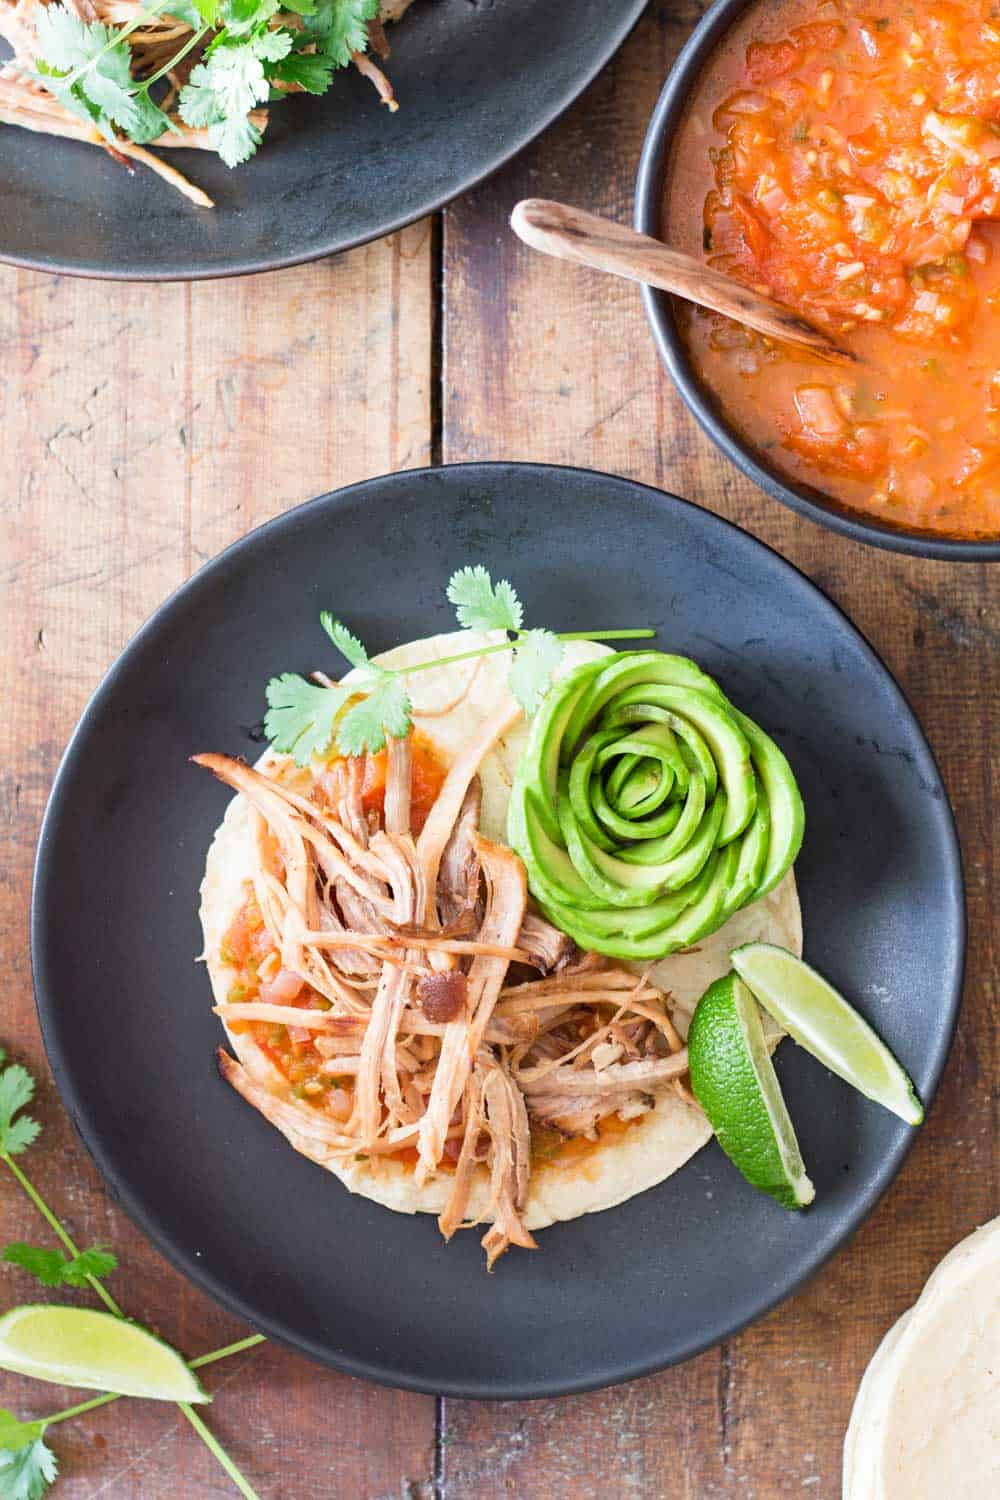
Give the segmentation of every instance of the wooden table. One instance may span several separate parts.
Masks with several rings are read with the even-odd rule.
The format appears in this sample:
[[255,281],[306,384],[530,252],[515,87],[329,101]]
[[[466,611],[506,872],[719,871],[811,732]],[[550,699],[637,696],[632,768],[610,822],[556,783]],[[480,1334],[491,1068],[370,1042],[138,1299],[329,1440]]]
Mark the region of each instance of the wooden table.
[[[848,611],[901,681],[937,752],[959,820],[972,922],[964,1013],[942,1090],[903,1173],[866,1226],[813,1283],[753,1329],[681,1367],[615,1390],[563,1400],[486,1405],[385,1391],[319,1369],[272,1345],[216,1367],[210,1422],[267,1500],[613,1497],[836,1496],[842,1437],[856,1385],[875,1344],[949,1246],[1000,1207],[994,817],[1000,708],[1000,637],[995,578],[986,567],[924,563],[858,546],[797,518],[753,489],[698,433],[658,366],[636,290],[529,254],[505,228],[507,212],[522,195],[560,196],[627,220],[643,127],[673,56],[701,10],[695,0],[657,0],[617,59],[571,113],[507,170],[439,217],[336,260],[249,280],[157,288],[117,287],[1,269],[0,671],[0,942],[7,981],[0,1006],[0,1040],[38,1074],[45,1135],[29,1160],[38,1180],[82,1240],[112,1242],[123,1264],[113,1283],[123,1305],[192,1356],[241,1336],[241,1326],[183,1282],[112,1204],[65,1117],[46,1068],[32,1001],[27,935],[30,879],[39,819],[60,754],[91,689],[138,625],[169,591],[231,540],[292,504],[359,478],[431,462],[510,458],[590,465],[675,490],[753,531],[806,571]],[[57,1430],[64,1500],[197,1500],[236,1493],[174,1409],[125,1401]],[[34,1214],[6,1177],[0,1183],[3,1238],[40,1238]],[[37,1385],[0,1376],[0,1403],[25,1415],[53,1409]],[[35,1295],[28,1278],[6,1271],[0,1307]]]

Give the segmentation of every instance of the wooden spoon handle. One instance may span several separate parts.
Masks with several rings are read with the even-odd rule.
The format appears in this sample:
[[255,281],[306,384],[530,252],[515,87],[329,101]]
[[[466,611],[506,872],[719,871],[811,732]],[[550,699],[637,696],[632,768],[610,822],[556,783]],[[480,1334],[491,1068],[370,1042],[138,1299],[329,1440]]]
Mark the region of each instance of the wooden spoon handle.
[[830,359],[853,361],[855,357],[789,308],[764,297],[688,255],[673,250],[657,240],[608,219],[551,200],[529,199],[518,202],[511,216],[511,226],[526,244],[544,253],[662,289],[727,316],[766,335],[810,347]]

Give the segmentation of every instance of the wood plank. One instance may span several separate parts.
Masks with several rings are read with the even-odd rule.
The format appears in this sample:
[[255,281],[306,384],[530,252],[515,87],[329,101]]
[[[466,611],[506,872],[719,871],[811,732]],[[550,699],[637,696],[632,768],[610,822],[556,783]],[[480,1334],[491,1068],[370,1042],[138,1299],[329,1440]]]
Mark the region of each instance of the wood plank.
[[[193,1289],[159,1258],[108,1197],[62,1110],[46,1069],[32,1001],[27,942],[29,886],[38,825],[57,760],[90,691],[143,618],[202,561],[267,517],[333,487],[390,469],[424,463],[429,453],[432,283],[429,222],[334,261],[248,280],[153,288],[103,285],[0,268],[0,425],[4,459],[0,473],[0,689],[6,709],[0,729],[0,947],[6,980],[0,1016],[0,1041],[42,1080],[39,1111],[46,1132],[26,1164],[81,1241],[112,1243],[123,1265],[112,1284],[123,1305],[193,1356],[239,1337],[247,1330]],[[291,1464],[297,1500],[427,1493],[434,1467],[434,1400],[371,1387],[316,1368],[275,1345],[219,1366],[206,1381],[218,1396],[208,1419],[265,1498],[288,1494]],[[124,1401],[55,1431],[66,1500],[230,1496],[233,1488],[174,1408]],[[0,1404],[28,1416],[68,1405],[71,1393],[0,1375]],[[0,1180],[3,1237],[48,1242],[43,1226],[5,1174]],[[36,1298],[37,1285],[17,1271],[4,1272],[4,1303]]]
[[580,1500],[612,1494],[675,1497],[829,1495],[839,1493],[840,1446],[858,1380],[883,1331],[919,1291],[932,1266],[957,1239],[996,1211],[1000,1155],[995,1135],[995,1080],[1000,1059],[995,1013],[998,967],[992,896],[998,872],[991,842],[997,779],[990,748],[1000,727],[996,683],[1000,660],[1000,627],[988,568],[925,563],[862,547],[797,518],[745,481],[696,429],[659,366],[635,288],[531,254],[503,226],[514,203],[526,195],[559,198],[626,221],[630,216],[634,170],[648,117],[671,60],[702,6],[657,0],[619,57],[570,114],[509,169],[446,211],[445,240],[443,458],[533,459],[590,465],[674,490],[754,532],[800,566],[839,602],[881,651],[910,698],[936,750],[954,804],[966,858],[971,924],[966,1004],[943,1088],[902,1174],[866,1226],[812,1284],[755,1328],[680,1368],[611,1392],[559,1401],[486,1406],[447,1400],[443,1411],[443,1497],[549,1499],[571,1493]]

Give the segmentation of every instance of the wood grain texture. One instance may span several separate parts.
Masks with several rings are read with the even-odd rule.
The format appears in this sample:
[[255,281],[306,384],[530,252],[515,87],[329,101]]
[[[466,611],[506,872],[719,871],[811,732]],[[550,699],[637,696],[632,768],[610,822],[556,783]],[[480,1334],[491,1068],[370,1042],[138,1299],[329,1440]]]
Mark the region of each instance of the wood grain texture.
[[[431,226],[426,223],[336,261],[244,281],[150,288],[102,285],[0,268],[0,625],[3,716],[0,726],[0,944],[6,980],[0,1006],[0,1041],[42,1080],[38,1112],[46,1133],[26,1164],[81,1241],[112,1243],[123,1265],[112,1286],[122,1305],[193,1356],[240,1337],[248,1330],[190,1287],[160,1259],[107,1196],[62,1111],[47,1071],[31,995],[27,933],[30,876],[39,821],[58,758],[91,690],[138,624],[200,563],[265,518],[327,489],[386,470],[425,463],[430,450]],[[266,1500],[429,1495],[434,1466],[434,1400],[371,1387],[318,1369],[274,1345],[212,1368],[205,1381],[217,1397],[207,1418]],[[57,1492],[68,1500],[151,1500],[230,1496],[233,1487],[173,1407],[123,1401],[62,1428],[55,1443],[65,1472]],[[0,1404],[28,1416],[69,1404],[69,1392],[0,1375]],[[47,1242],[44,1227],[4,1173],[0,1183],[2,1237]],[[38,1285],[19,1272],[5,1271],[3,1305],[36,1297]]]
[[[46,1145],[31,1156],[32,1171],[83,1241],[112,1241],[124,1264],[113,1285],[124,1305],[193,1355],[246,1331],[165,1266],[108,1198],[68,1125],[46,1071],[31,1000],[27,945],[28,889],[38,823],[58,757],[92,687],[138,623],[199,563],[264,518],[339,483],[428,461],[438,414],[442,458],[521,458],[588,464],[670,488],[734,520],[781,550],[842,603],[899,677],[934,743],[960,822],[970,900],[970,958],[965,1010],[941,1095],[897,1184],[850,1246],[802,1293],[752,1330],[681,1368],[610,1392],[541,1403],[442,1403],[436,1444],[434,1402],[341,1379],[270,1345],[215,1369],[210,1421],[267,1500],[438,1500],[771,1497],[837,1495],[841,1439],[858,1378],[877,1341],[951,1243],[998,1209],[998,958],[993,928],[995,775],[991,750],[1000,730],[1000,626],[989,569],[921,563],[869,550],[799,520],[754,489],[701,438],[658,366],[636,289],[532,255],[505,227],[517,199],[546,194],[628,221],[641,134],[670,61],[701,10],[692,0],[656,0],[624,51],[575,109],[518,162],[444,215],[443,306],[436,310],[427,224],[336,261],[248,281],[152,288],[101,286],[0,269],[0,684],[0,949],[9,981],[0,1004],[0,1038],[39,1075]],[[220,1500],[233,1490],[173,1409],[125,1401],[59,1431],[65,1500]],[[38,1237],[38,1222],[11,1185],[0,1178],[3,1237]],[[49,1409],[35,1385],[0,1376],[0,1403],[27,1415]],[[32,1282],[5,1271],[5,1303],[35,1295]]]
[[556,1497],[773,1497],[838,1495],[841,1440],[857,1383],[882,1333],[919,1291],[932,1266],[956,1240],[999,1209],[997,951],[994,927],[996,769],[991,747],[1000,726],[1000,628],[995,575],[988,567],[925,563],[865,548],[801,520],[754,489],[700,434],[659,367],[636,288],[532,253],[504,228],[513,205],[523,197],[553,197],[630,222],[634,172],[645,127],[669,63],[702,9],[690,0],[657,0],[617,59],[566,118],[508,170],[446,211],[445,240],[443,459],[524,458],[591,465],[673,490],[745,527],[789,557],[844,607],[895,672],[933,743],[956,811],[965,856],[971,925],[966,996],[959,1034],[938,1100],[899,1179],[868,1223],[826,1270],[790,1302],[742,1336],[678,1369],[608,1392],[561,1401],[484,1406],[448,1400],[443,1415],[442,1496],[552,1500]]

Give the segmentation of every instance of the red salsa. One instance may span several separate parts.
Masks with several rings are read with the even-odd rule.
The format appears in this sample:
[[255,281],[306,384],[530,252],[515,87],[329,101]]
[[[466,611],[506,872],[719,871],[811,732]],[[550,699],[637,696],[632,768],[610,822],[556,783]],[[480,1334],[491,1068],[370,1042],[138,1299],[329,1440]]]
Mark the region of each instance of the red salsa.
[[780,470],[890,524],[973,538],[1000,534],[1000,226],[989,221],[1000,218],[1000,9],[995,0],[916,0],[900,6],[877,0],[771,0],[751,6],[720,47],[696,89],[678,139],[666,205],[665,238],[737,278],[793,306],[861,356],[859,370],[830,366],[710,314],[684,311],[684,330],[696,367],[731,422]]

